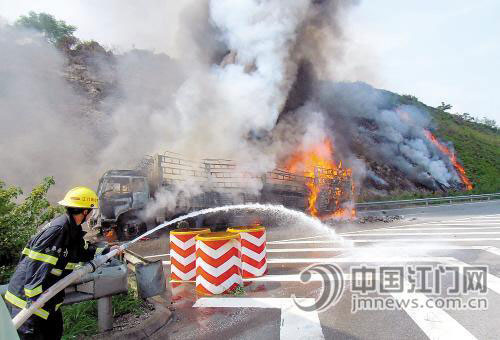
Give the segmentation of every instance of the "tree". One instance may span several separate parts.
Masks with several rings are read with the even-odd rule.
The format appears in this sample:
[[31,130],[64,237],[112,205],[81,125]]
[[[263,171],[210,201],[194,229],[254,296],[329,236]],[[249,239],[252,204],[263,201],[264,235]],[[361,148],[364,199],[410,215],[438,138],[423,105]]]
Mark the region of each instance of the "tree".
[[437,109],[442,111],[446,111],[451,109],[452,107],[452,105],[448,104],[443,103],[445,102],[441,102],[441,105],[438,106]]
[[462,116],[462,119],[469,122],[474,120],[474,117],[470,115],[471,114],[464,112],[466,113],[462,113],[461,118]]
[[402,97],[407,100],[411,102],[418,102],[418,98],[416,96],[408,94],[403,94]]
[[61,20],[56,20],[52,15],[44,13],[36,13],[32,11],[26,16],[22,16],[14,23],[18,26],[24,27],[36,30],[44,34],[48,41],[56,45],[64,41],[65,42],[70,41],[75,44],[78,40],[73,35],[73,34],[77,27],[70,25]]
[[46,177],[40,185],[36,186],[26,198],[20,203],[15,202],[22,193],[22,189],[15,187],[6,187],[4,182],[0,181],[0,282],[4,281],[11,270],[12,266],[16,264],[19,259],[22,249],[33,234],[35,234],[38,227],[53,218],[55,214],[61,211],[59,207],[51,206],[46,197],[49,188],[56,183],[52,177]]

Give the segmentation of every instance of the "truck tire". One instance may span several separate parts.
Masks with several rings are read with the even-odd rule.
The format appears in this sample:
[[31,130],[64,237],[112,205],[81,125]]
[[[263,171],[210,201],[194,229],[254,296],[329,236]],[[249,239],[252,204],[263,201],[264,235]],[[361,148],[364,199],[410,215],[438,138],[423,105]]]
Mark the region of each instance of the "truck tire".
[[139,236],[147,231],[147,226],[144,222],[137,218],[133,219],[134,218],[129,218],[125,219],[120,219],[117,224],[117,237],[119,241],[128,241],[133,239]]

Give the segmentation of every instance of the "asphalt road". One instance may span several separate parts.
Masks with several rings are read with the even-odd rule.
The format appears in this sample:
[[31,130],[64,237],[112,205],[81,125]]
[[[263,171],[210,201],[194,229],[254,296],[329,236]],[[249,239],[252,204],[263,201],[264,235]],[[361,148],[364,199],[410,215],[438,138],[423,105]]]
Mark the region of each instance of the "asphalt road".
[[[486,202],[392,210],[385,210],[386,215],[402,215],[403,219],[388,223],[359,224],[353,223],[338,223],[329,228],[335,230],[337,236],[333,236],[328,230],[318,230],[292,223],[279,227],[269,227],[267,237],[268,275],[245,283],[244,296],[195,297],[193,283],[170,286],[175,311],[173,320],[169,326],[171,339],[229,339],[304,339],[308,338],[349,339],[499,339],[500,329],[500,201]],[[334,263],[342,269],[345,288],[337,303],[325,311],[302,312],[290,299],[292,294],[310,303],[319,297],[323,290],[320,276],[314,274],[312,282],[301,284],[299,273],[308,266],[319,263]],[[169,273],[168,238],[162,238],[138,244],[134,250],[153,259],[162,259]],[[387,300],[413,302],[405,307],[381,310],[359,310],[353,313],[353,301],[368,297],[385,304]],[[404,286],[401,291],[381,292],[381,288],[390,288],[384,278],[379,276],[380,267],[402,268]],[[487,288],[478,293],[481,275],[466,282],[470,291],[455,293],[447,291],[456,285],[455,278],[461,283],[486,265],[489,271],[486,277]],[[377,270],[373,281],[368,277],[353,277],[352,269],[363,266]],[[466,310],[458,310],[449,305],[433,306],[439,303],[460,303]],[[360,287],[370,287],[375,281],[374,290],[361,294]],[[425,268],[431,268],[425,282],[420,275]],[[481,304],[482,309],[473,309],[465,303]],[[431,293],[418,288],[441,288]],[[363,214],[384,214],[380,212]]]

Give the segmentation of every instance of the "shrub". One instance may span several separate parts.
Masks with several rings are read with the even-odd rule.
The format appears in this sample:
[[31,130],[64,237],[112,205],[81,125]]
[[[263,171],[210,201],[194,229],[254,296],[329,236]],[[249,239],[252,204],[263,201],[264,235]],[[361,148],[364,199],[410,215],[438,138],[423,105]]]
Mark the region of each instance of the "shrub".
[[22,250],[31,237],[36,233],[37,227],[50,220],[54,217],[56,213],[60,212],[62,208],[51,206],[47,199],[46,195],[50,187],[55,184],[53,177],[45,177],[41,184],[37,186],[27,195],[23,201],[19,203],[18,200],[22,194],[22,189],[15,187],[7,187],[3,181],[0,181],[0,282],[6,281],[10,275],[14,266],[17,264]]

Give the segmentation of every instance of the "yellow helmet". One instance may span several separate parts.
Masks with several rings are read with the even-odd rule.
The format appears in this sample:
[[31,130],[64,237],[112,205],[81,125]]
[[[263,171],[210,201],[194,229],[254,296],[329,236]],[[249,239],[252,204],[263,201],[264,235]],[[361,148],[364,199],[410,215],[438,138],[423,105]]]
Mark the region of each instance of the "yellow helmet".
[[58,203],[63,206],[67,207],[82,208],[88,208],[92,209],[94,208],[98,208],[98,197],[96,193],[91,189],[86,187],[80,186],[81,187],[76,187],[68,191],[63,200],[59,201]]

